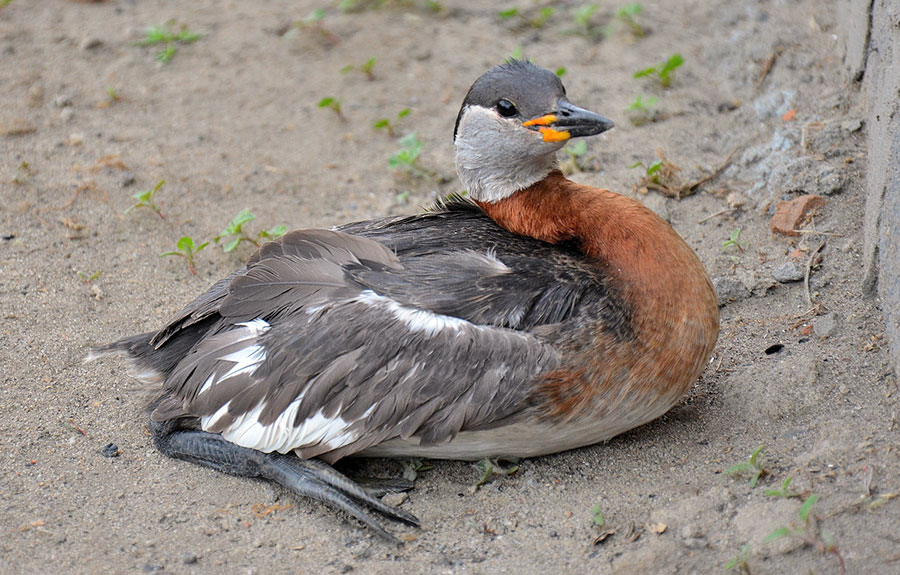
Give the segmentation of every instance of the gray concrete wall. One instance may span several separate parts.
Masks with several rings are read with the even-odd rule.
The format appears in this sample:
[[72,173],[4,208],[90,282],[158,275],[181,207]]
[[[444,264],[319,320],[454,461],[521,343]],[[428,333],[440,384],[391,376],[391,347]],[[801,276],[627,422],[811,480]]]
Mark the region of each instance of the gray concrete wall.
[[900,0],[838,0],[840,36],[845,48],[844,61],[852,77],[862,81],[866,106],[867,150],[865,236],[865,270],[863,293],[869,296],[879,295],[885,316],[887,337],[891,348],[895,371],[900,369]]

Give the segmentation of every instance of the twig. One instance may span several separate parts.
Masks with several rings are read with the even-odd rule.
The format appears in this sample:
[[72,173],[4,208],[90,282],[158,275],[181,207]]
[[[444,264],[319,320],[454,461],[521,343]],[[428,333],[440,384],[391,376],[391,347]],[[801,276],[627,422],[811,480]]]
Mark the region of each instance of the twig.
[[839,233],[827,232],[818,231],[814,230],[804,230],[794,230],[796,233],[803,234],[819,235],[833,237],[844,237],[844,235]]
[[736,208],[728,208],[719,211],[708,216],[698,221],[697,223],[700,224],[704,223],[716,217],[735,211]]
[[807,261],[804,277],[804,285],[806,296],[810,309],[813,309],[814,305],[811,294],[809,284],[810,276],[812,268],[815,264],[818,254],[825,245],[827,241],[823,239],[819,245],[811,253]]
[[737,151],[736,147],[717,168],[710,173],[695,181],[673,188],[653,182],[647,182],[644,186],[648,189],[654,190],[679,200],[691,194],[682,195],[686,192],[689,192],[701,185],[717,177],[729,164],[732,158]]
[[761,70],[758,78],[756,84],[755,88],[758,90],[761,86],[765,80],[772,68],[778,56],[780,51],[780,47],[770,55],[764,63]]

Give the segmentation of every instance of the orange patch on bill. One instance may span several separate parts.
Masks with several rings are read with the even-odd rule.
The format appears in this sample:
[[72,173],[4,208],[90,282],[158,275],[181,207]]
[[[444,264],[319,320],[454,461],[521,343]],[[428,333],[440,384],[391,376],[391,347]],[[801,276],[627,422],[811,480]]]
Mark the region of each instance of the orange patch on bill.
[[523,122],[523,126],[526,127],[537,125],[538,126],[548,126],[557,121],[558,119],[556,115],[550,114],[549,114]]
[[546,127],[541,127],[538,129],[543,135],[543,140],[546,142],[555,142],[564,141],[568,140],[571,136],[570,132],[566,131],[559,131],[552,128]]

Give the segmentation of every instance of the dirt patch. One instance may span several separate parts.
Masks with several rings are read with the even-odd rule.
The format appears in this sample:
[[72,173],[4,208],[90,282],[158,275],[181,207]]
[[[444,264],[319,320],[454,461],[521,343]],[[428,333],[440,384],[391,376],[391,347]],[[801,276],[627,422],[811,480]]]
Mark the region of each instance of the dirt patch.
[[[452,2],[436,13],[423,2],[385,2],[345,12],[329,4],[317,20],[314,3],[13,1],[0,9],[0,290],[0,445],[3,461],[0,570],[11,573],[82,572],[460,572],[717,572],[735,557],[755,573],[839,573],[835,548],[853,573],[887,573],[900,569],[897,381],[888,366],[878,302],[860,299],[864,131],[859,90],[840,64],[832,2],[672,2],[645,5],[636,19],[644,36],[615,14],[621,5],[603,2],[583,25],[576,5],[552,2],[553,14],[525,6],[502,19],[491,3]],[[562,68],[570,99],[617,121],[617,130],[563,156],[574,180],[636,196],[668,219],[698,253],[719,286],[732,289],[722,310],[722,333],[710,366],[687,398],[662,419],[602,445],[522,462],[519,472],[472,491],[481,473],[468,463],[440,462],[422,475],[403,507],[423,519],[422,530],[393,528],[407,543],[389,547],[341,515],[258,482],[233,478],[157,455],[144,429],[140,394],[119,363],[81,365],[88,346],[154,328],[250,254],[246,242],[230,254],[212,244],[197,254],[195,277],[180,258],[158,258],[183,236],[208,241],[245,207],[257,217],[245,226],[252,234],[275,226],[312,227],[412,211],[439,195],[457,191],[451,136],[458,106],[473,78],[517,51],[552,69]],[[795,238],[771,234],[768,223],[777,203],[805,194],[829,198]],[[680,183],[700,181],[736,150],[727,166],[679,200],[643,187],[658,150],[676,167]],[[421,174],[389,170],[389,159],[410,131],[422,140]],[[146,28],[173,20],[171,31],[200,32],[200,39],[140,47]],[[757,487],[725,473],[761,445],[764,473]],[[685,58],[666,88],[654,77],[633,78],[634,72],[659,64],[677,52]],[[397,476],[398,462],[350,462],[353,472]],[[153,198],[165,218],[144,207],[123,212],[162,179],[166,181]],[[794,536],[763,544],[768,534],[781,527],[798,528]],[[812,494],[819,496],[805,524],[797,513]],[[792,476],[787,498],[765,495]],[[340,113],[318,104],[327,96],[340,101]],[[372,125],[387,117],[396,135]]]

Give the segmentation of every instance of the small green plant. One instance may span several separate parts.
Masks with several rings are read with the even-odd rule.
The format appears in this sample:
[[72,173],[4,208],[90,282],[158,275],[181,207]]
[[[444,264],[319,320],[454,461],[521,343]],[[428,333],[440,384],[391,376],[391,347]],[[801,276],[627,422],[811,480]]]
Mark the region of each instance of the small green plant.
[[812,513],[812,509],[819,499],[819,495],[811,494],[803,503],[798,511],[797,515],[801,522],[801,526],[791,525],[776,529],[763,540],[763,544],[784,538],[795,538],[800,540],[804,543],[815,548],[822,553],[833,554],[839,562],[842,574],[847,571],[843,557],[838,548],[834,536],[829,532],[820,530],[816,516]]
[[411,193],[409,190],[405,190],[398,193],[395,198],[397,205],[405,205],[408,203]]
[[177,241],[176,250],[160,253],[159,257],[175,256],[184,258],[192,275],[197,275],[194,263],[194,259],[195,255],[205,248],[210,243],[207,241],[196,245],[194,240],[188,236],[184,236]]
[[413,483],[417,478],[419,473],[431,470],[433,469],[433,465],[429,461],[417,458],[413,458],[411,459],[401,460],[401,464],[403,468],[403,478]]
[[600,503],[594,505],[591,509],[592,519],[593,523],[598,527],[602,527],[605,523],[605,519],[601,509]]
[[765,496],[770,496],[788,499],[789,498],[799,498],[801,494],[789,490],[793,477],[789,476],[783,480],[779,488],[768,489],[764,493]]
[[567,73],[567,69],[565,67],[561,67],[556,69],[555,73],[557,76],[561,78]]
[[641,15],[643,11],[643,6],[639,3],[630,3],[621,7],[616,11],[614,21],[609,24],[603,31],[607,36],[611,35],[614,30],[616,22],[624,24],[635,37],[644,37],[644,29],[636,20],[637,16]]
[[90,274],[80,271],[75,272],[80,280],[87,284],[91,284],[95,280],[99,278],[103,274],[102,270],[98,270]]
[[727,563],[724,567],[726,571],[737,569],[746,575],[751,575],[748,561],[749,561],[751,550],[751,545],[748,543],[743,546],[738,554]]
[[575,140],[568,143],[562,150],[569,156],[559,164],[564,173],[571,173],[583,169],[581,162],[585,156],[587,151],[587,143],[583,140]]
[[342,113],[340,100],[329,96],[321,99],[317,104],[319,108],[324,108],[331,109],[343,122],[345,118]]
[[514,7],[513,8],[502,10],[498,12],[497,16],[502,20],[508,20],[518,16],[519,12],[518,8]]
[[728,248],[735,247],[742,253],[745,249],[743,244],[740,243],[741,228],[739,227],[733,230],[729,238],[723,242],[722,247],[723,250],[727,250]]
[[418,159],[423,147],[423,142],[418,138],[417,134],[413,132],[399,139],[399,144],[403,147],[388,158],[389,168],[396,170],[399,169],[404,171],[422,175],[428,173],[418,164]]
[[156,54],[156,59],[162,63],[168,63],[176,53],[177,49],[176,44],[190,44],[199,40],[202,36],[201,34],[189,31],[186,25],[182,25],[178,30],[174,30],[175,20],[166,23],[160,26],[152,26],[146,30],[146,34],[145,38],[136,44],[140,46],[152,46],[163,45],[163,49]]
[[160,209],[154,202],[154,196],[162,187],[165,183],[164,178],[157,183],[155,187],[144,192],[140,192],[136,193],[132,196],[136,201],[133,205],[126,209],[124,213],[126,214],[137,208],[145,207],[151,210],[158,215],[161,219],[166,220]]
[[284,37],[289,37],[299,31],[307,31],[312,33],[327,44],[332,45],[336,44],[340,41],[340,37],[325,28],[324,23],[326,12],[324,8],[316,8],[305,17],[295,22],[292,30],[287,33]]
[[663,160],[661,159],[655,161],[648,166],[647,166],[642,162],[638,162],[628,167],[632,169],[640,167],[644,168],[646,180],[658,184],[659,182],[659,171],[663,164]]
[[732,466],[726,470],[726,474],[733,476],[750,476],[749,484],[751,488],[755,488],[760,478],[765,476],[769,473],[763,466],[760,458],[764,449],[764,445],[760,445],[753,451],[747,460]]
[[223,248],[224,252],[228,253],[233,251],[239,246],[241,242],[249,242],[258,248],[263,242],[273,240],[285,234],[287,230],[285,225],[277,226],[268,230],[261,231],[255,236],[251,235],[242,227],[249,222],[255,220],[255,215],[248,209],[243,209],[232,219],[224,230],[212,239],[217,245],[227,237],[228,241],[224,243]]
[[14,0],[0,0],[0,8],[3,8],[9,5]]
[[683,58],[679,53],[675,53],[665,61],[658,65],[640,70],[634,73],[634,78],[654,76],[657,78],[663,88],[668,88],[671,84],[675,70],[682,66],[684,62]]
[[116,88],[111,86],[107,88],[107,97],[110,102],[118,102],[121,98]]
[[16,172],[14,177],[12,178],[11,182],[15,184],[20,185],[25,184],[34,173],[30,165],[27,161],[22,161],[16,168]]
[[[359,71],[366,75],[369,80],[374,80],[375,78],[373,71],[374,66],[376,61],[376,57],[371,57],[363,64],[359,66]],[[343,67],[340,71],[343,75],[344,74],[348,73],[357,68],[351,64]]]
[[590,32],[591,24],[591,19],[598,8],[598,6],[594,4],[584,4],[576,9],[573,15],[573,17],[576,27],[585,32]]
[[[373,122],[373,127],[377,130],[385,130],[391,137],[395,137],[395,132],[394,127],[389,118],[382,118]],[[410,108],[405,108],[397,112],[396,119],[399,120],[409,115],[411,111]]]
[[652,96],[645,99],[640,93],[630,105],[625,109],[629,111],[643,112],[647,113],[651,111],[652,107],[658,102],[658,98]]
[[[515,7],[499,11],[497,15],[499,19],[507,21],[521,17],[522,21],[534,28],[542,28],[550,19],[555,13],[555,8],[551,6],[545,6],[536,12],[533,17],[529,17],[522,13],[519,9]],[[532,13],[529,9],[527,12]]]
[[495,459],[486,458],[477,462],[476,465],[482,472],[482,476],[474,487],[479,487],[490,481],[495,477],[512,475],[518,471],[517,461],[509,460],[513,465],[509,467],[504,467],[500,465],[499,460]]

